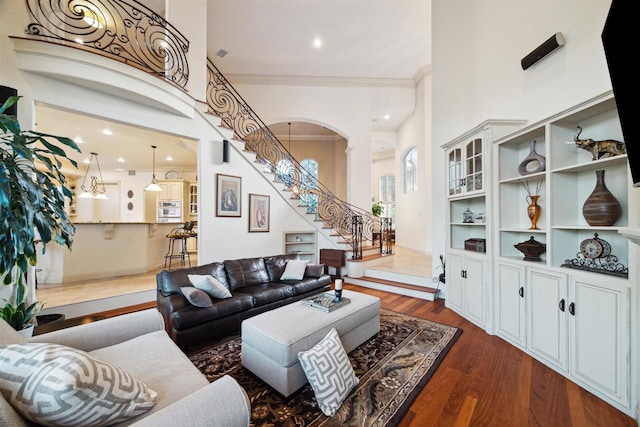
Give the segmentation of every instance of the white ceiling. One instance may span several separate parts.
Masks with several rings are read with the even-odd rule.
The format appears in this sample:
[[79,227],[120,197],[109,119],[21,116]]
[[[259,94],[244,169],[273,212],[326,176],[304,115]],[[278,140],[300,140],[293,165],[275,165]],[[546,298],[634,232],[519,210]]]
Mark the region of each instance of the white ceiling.
[[[250,76],[254,78],[287,77],[300,79],[333,78],[342,81],[410,81],[429,66],[431,54],[430,33],[430,19],[431,0],[207,0],[208,56],[220,70],[233,83],[234,78]],[[174,136],[84,117],[38,105],[37,116],[38,130],[73,137],[80,137],[85,141],[81,146],[84,159],[92,151],[98,152],[102,170],[122,169],[151,170],[152,144],[157,145],[156,168],[161,170],[195,168],[195,143]],[[372,120],[372,130],[396,130],[411,112],[382,107],[376,110],[381,115],[387,112],[392,116],[386,121],[382,117]],[[164,14],[164,0],[140,0],[144,5]],[[388,140],[373,141],[373,151],[390,148]],[[293,126],[292,131],[293,137],[296,128],[303,129],[306,135],[315,131],[311,126]],[[312,44],[315,37],[323,39],[323,46],[317,50]],[[111,128],[114,134],[109,136],[101,134],[104,127]],[[222,58],[215,54],[222,48],[229,53]],[[170,154],[175,160],[171,163],[164,159]],[[326,129],[315,127],[320,134],[326,133]],[[125,163],[117,162],[118,157],[125,158]]]

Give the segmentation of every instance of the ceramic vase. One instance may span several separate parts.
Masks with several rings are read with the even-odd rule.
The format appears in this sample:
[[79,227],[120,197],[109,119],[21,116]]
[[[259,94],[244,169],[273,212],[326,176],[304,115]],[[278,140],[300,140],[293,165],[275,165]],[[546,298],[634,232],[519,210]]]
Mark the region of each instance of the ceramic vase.
[[534,196],[527,196],[527,201],[529,204],[527,210],[528,216],[531,222],[531,226],[528,230],[540,230],[537,226],[537,222],[540,217],[542,209],[537,203],[540,197],[538,194]]
[[604,176],[604,170],[596,170],[596,184],[594,189],[590,196],[586,199],[582,209],[583,215],[587,223],[592,226],[613,226],[622,214],[622,208],[620,203],[608,189],[605,183]]
[[[529,153],[518,166],[518,171],[520,175],[526,175],[541,172],[546,170],[546,161],[545,157],[537,153],[535,148],[536,146],[536,140],[532,140],[530,143],[530,151]],[[533,162],[537,163],[537,168],[530,170],[526,167],[531,163],[535,163]]]

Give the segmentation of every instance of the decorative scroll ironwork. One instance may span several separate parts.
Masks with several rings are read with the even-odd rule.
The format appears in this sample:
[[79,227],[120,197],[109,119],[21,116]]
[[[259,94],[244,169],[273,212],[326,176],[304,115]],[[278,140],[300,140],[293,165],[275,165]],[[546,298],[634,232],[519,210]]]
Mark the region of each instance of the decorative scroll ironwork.
[[[362,239],[372,241],[373,233],[380,230],[379,222],[371,213],[341,200],[298,163],[279,140],[268,128],[213,63],[209,59],[208,68],[207,102],[211,113],[219,117],[224,126],[234,131],[234,138],[244,141],[246,150],[256,153],[256,161],[264,165],[265,172],[273,173],[277,182],[282,182],[300,201],[300,206],[307,206],[307,213],[315,213],[316,219],[322,221],[329,226],[349,244],[355,252],[362,254]],[[354,216],[360,216],[362,224],[359,242],[355,241],[352,234]]]
[[186,85],[190,74],[186,55],[189,47],[189,41],[161,16],[134,0],[26,0],[27,9],[33,21],[24,32],[28,35],[64,44],[72,43],[77,48],[91,51],[134,66],[173,83],[183,89]]
[[381,217],[381,245],[380,250],[382,255],[388,255],[392,254],[392,217]]
[[598,258],[587,258],[582,255],[582,253],[578,253],[574,259],[566,259],[564,264],[560,266],[570,268],[617,276],[628,278],[628,268],[618,261],[618,257],[614,255]]
[[362,259],[363,256],[362,249],[363,219],[363,217],[359,215],[354,215],[352,218],[352,232],[353,250],[352,259]]

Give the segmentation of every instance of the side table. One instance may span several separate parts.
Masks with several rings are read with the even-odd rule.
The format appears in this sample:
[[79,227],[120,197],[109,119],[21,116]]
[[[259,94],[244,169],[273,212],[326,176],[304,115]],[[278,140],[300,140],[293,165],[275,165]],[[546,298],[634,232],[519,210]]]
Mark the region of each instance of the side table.
[[320,263],[325,265],[325,273],[329,275],[328,267],[334,267],[336,271],[335,278],[342,278],[341,271],[341,267],[346,266],[345,256],[346,250],[330,249],[320,249]]

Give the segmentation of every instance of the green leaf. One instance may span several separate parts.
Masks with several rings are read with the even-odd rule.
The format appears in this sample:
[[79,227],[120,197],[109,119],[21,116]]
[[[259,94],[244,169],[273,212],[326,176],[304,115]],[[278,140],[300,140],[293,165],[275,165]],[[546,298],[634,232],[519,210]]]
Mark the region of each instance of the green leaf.
[[[16,268],[21,274],[14,275],[19,285],[19,301],[26,299],[26,291],[21,288],[23,275],[30,265],[34,265],[38,259],[34,242],[38,237],[45,244],[53,240],[57,243],[71,248],[75,229],[65,209],[65,197],[73,196],[66,185],[67,181],[61,169],[63,164],[61,160],[65,159],[76,168],[78,163],[67,157],[65,149],[80,150],[73,140],[66,137],[31,131],[23,131],[16,117],[4,114],[5,109],[17,101],[20,97],[12,97],[0,107],[0,249],[0,274],[4,274],[4,284],[12,284],[12,274],[5,274]],[[36,311],[38,306],[34,306],[31,311]],[[30,311],[28,306],[24,311]]]

